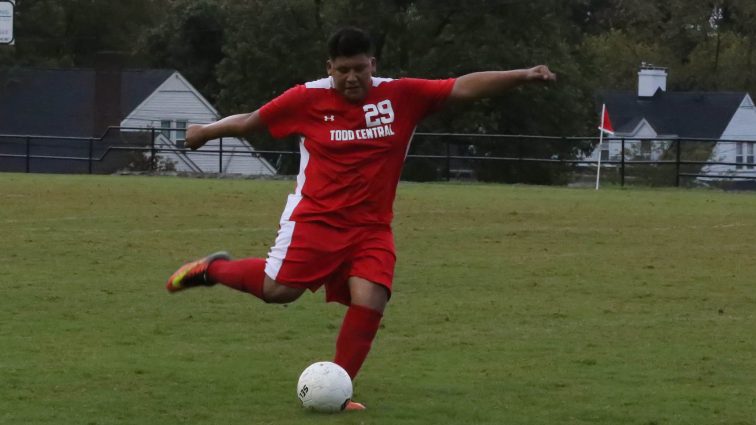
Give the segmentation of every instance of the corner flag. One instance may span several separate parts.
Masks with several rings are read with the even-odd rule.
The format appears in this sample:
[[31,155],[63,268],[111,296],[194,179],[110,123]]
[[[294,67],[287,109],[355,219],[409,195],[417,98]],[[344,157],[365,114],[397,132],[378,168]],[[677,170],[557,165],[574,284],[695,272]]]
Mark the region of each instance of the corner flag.
[[601,125],[597,128],[601,131],[612,135],[614,134],[614,130],[605,104],[603,104],[602,107]]
[[604,133],[608,133],[610,135],[614,135],[614,130],[605,104],[602,104],[601,120],[601,124],[598,128],[600,131],[599,144],[597,149],[598,153],[597,165],[596,182],[595,189],[598,190],[599,188],[601,162],[602,150],[603,139]]

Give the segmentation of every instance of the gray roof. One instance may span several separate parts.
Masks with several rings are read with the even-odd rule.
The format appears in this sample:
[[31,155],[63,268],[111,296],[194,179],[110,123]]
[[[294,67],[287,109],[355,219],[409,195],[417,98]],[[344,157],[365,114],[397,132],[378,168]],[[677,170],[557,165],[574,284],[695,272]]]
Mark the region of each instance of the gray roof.
[[[101,106],[95,104],[96,71],[92,69],[56,69],[34,68],[14,68],[0,72],[0,134],[22,134],[82,137],[100,136],[94,128],[95,110]],[[123,119],[151,94],[175,71],[161,69],[157,70],[121,70],[120,118]]]
[[599,112],[602,103],[606,103],[608,112],[616,133],[631,133],[642,119],[646,119],[659,135],[677,136],[683,138],[720,138],[747,93],[743,92],[665,92],[658,89],[653,97],[640,97],[634,92],[605,92],[600,94],[598,104]]

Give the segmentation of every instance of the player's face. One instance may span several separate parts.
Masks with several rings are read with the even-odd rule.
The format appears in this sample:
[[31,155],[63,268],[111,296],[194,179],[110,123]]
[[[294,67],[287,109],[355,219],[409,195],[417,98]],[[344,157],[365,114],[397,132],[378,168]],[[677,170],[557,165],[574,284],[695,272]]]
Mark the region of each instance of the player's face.
[[376,63],[376,58],[363,54],[346,57],[341,56],[327,61],[327,73],[332,77],[335,89],[345,97],[349,102],[360,102],[366,98],[369,89],[372,85],[371,77],[375,71]]

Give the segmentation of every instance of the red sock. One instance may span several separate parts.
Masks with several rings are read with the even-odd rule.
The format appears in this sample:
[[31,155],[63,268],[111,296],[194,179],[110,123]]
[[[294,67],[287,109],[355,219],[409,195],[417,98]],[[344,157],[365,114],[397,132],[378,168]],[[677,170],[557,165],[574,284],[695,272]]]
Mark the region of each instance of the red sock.
[[334,362],[344,368],[348,373],[353,380],[361,367],[371,347],[372,342],[377,332],[382,317],[381,313],[366,307],[358,305],[351,305],[348,309],[343,321],[342,326],[336,344],[336,353]]
[[213,261],[208,269],[208,277],[210,281],[219,283],[237,290],[249,293],[263,300],[263,285],[265,277],[265,260],[256,258],[248,258],[233,261],[219,260]]

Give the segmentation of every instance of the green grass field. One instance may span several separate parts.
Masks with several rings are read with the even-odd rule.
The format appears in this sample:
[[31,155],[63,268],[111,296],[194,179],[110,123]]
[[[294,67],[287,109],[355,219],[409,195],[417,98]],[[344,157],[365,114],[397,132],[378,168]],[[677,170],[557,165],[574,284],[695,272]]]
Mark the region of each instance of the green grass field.
[[183,262],[223,248],[238,256],[266,256],[292,181],[207,180],[160,177],[73,176],[0,174],[0,424],[15,424],[753,424],[756,419],[756,195],[684,190],[600,190],[469,184],[401,184],[395,206],[398,258],[394,294],[374,347],[355,385],[355,398],[368,406],[368,411],[328,416],[300,409],[295,388],[299,373],[311,362],[330,359],[344,307],[323,303],[323,293],[307,294],[289,306],[265,305],[249,296],[220,287],[167,295],[164,280]]

